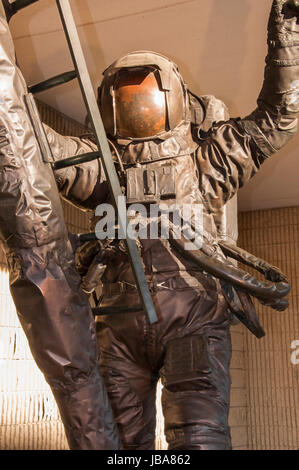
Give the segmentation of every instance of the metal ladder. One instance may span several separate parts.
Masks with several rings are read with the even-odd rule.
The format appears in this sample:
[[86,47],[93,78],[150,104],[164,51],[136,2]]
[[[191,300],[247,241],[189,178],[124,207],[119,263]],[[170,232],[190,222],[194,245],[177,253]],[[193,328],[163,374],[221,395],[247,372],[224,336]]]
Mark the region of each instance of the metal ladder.
[[[26,104],[30,115],[36,115],[35,129],[37,138],[45,156],[44,161],[52,164],[53,169],[64,168],[101,158],[111,193],[113,202],[119,213],[122,209],[123,217],[119,217],[119,226],[121,233],[126,234],[125,243],[137,285],[144,309],[151,324],[157,322],[157,317],[142,265],[136,241],[127,236],[128,222],[125,207],[120,207],[119,201],[123,200],[123,195],[102,120],[82,49],[69,0],[56,0],[57,5],[70,52],[74,66],[74,70],[56,76],[28,88],[29,92],[33,94],[41,92],[70,81],[74,79],[78,80],[93,131],[98,151],[83,154],[65,159],[58,162],[54,162],[42,125],[35,107],[34,100],[29,100]],[[2,0],[6,13],[8,21],[16,12],[40,0]],[[85,234],[81,236],[82,240],[96,239],[95,234]]]

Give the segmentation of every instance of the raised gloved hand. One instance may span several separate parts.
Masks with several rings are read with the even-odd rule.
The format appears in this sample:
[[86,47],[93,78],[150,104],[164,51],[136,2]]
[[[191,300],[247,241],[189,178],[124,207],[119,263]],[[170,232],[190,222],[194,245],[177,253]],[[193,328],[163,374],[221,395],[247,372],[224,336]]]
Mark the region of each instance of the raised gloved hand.
[[[268,42],[271,52],[271,47],[282,47],[282,48],[295,46],[299,45],[298,36],[299,38],[299,0],[274,0],[273,2],[268,24]],[[286,58],[292,58],[287,55]]]
[[[274,0],[271,11],[268,26],[268,55],[266,59],[265,79],[261,93],[258,100],[259,105],[261,109],[266,109],[271,112],[272,119],[274,119],[274,123],[282,116],[296,118],[299,112],[299,0]],[[288,122],[284,123],[288,126]]]
[[271,33],[275,33],[275,31],[283,35],[287,34],[289,32],[298,32],[299,26],[298,22],[299,12],[299,0],[274,0],[273,3],[270,15],[269,24],[268,23],[269,34],[271,37]]

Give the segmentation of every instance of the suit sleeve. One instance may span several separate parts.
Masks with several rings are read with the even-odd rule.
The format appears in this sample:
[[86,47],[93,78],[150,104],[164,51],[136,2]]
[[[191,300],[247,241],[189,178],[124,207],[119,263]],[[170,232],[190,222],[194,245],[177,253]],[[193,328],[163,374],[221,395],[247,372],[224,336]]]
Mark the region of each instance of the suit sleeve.
[[[56,181],[61,195],[67,200],[73,203],[81,209],[95,209],[96,206],[108,198],[108,188],[103,168],[99,158],[92,161],[61,169],[54,171]],[[55,162],[61,160],[74,156],[95,151],[98,149],[92,141],[78,138],[79,137],[62,136],[46,125],[44,126]]]
[[264,161],[284,146],[297,132],[297,120],[299,109],[299,25],[298,12],[290,7],[285,0],[274,0],[268,25],[268,49],[263,86],[257,101],[257,108],[248,116],[242,119],[233,119],[229,121],[220,123],[212,128],[204,140],[202,145],[197,154],[197,162],[199,169],[200,186],[210,212],[215,213],[245,184],[255,175]]

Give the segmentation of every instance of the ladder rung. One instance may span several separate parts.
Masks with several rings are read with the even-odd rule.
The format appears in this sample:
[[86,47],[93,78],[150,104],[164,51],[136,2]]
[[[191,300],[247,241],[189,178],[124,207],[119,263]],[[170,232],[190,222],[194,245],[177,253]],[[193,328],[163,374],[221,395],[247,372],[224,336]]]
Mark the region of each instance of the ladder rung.
[[44,81],[28,87],[29,91],[34,94],[39,93],[68,82],[76,78],[77,76],[76,71],[74,70],[72,71],[66,72],[53,77]]
[[100,152],[89,152],[91,153],[87,153],[75,156],[62,160],[55,162],[52,166],[54,170],[57,170],[84,163],[92,161],[96,159],[100,158]]
[[7,21],[10,21],[11,17],[15,14],[20,10],[32,4],[37,2],[39,0],[16,0],[12,2],[8,0],[2,0],[4,8],[6,13],[7,19]]
[[98,308],[99,307],[92,308],[92,312],[94,316],[94,317],[99,316],[114,314],[116,315],[120,313],[129,312],[138,312],[142,310],[142,309],[141,305],[140,307],[129,307],[121,309],[119,308],[108,307]]

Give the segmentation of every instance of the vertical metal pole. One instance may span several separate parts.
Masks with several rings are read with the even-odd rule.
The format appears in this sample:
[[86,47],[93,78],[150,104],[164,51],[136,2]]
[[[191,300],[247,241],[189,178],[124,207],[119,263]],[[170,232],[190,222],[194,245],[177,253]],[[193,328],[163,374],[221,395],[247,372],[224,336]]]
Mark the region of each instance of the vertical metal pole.
[[[56,0],[61,19],[67,40],[74,65],[76,69],[81,90],[94,132],[97,145],[100,151],[103,164],[115,206],[118,210],[119,214],[122,213],[119,203],[123,196],[108,142],[89,74],[77,30],[74,20],[69,0]],[[126,245],[140,295],[150,323],[153,323],[157,321],[156,313],[148,286],[135,240],[131,239],[126,235]],[[122,214],[124,216],[119,218],[120,231],[124,234],[127,234],[127,216]]]

